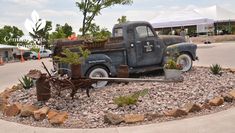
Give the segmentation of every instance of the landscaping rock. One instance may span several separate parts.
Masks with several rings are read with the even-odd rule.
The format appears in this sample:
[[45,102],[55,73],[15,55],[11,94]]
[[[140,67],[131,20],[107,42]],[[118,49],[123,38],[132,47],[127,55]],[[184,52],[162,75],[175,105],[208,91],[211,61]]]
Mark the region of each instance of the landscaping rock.
[[3,112],[5,109],[7,105],[7,99],[4,97],[0,96],[0,112]]
[[47,114],[49,110],[49,107],[44,107],[38,110],[34,111],[34,118],[37,120],[41,120],[45,119]]
[[233,90],[229,92],[229,96],[230,94],[234,99],[235,97],[235,90]]
[[22,106],[21,104],[17,103],[14,104],[7,107],[6,108],[4,111],[4,114],[8,117],[16,116],[17,115],[21,112]]
[[191,103],[189,103],[185,105],[184,108],[186,111],[188,113],[201,111],[201,107],[197,104]]
[[148,121],[152,121],[158,118],[162,117],[164,116],[157,113],[147,113],[146,115],[145,113],[145,117]]
[[59,113],[50,119],[49,122],[52,124],[63,124],[66,120],[67,118],[68,120],[68,114],[65,112],[61,113]]
[[144,115],[140,114],[129,114],[131,115],[127,114],[129,115],[125,115],[124,121],[126,122],[124,123],[132,124],[130,123],[135,123],[144,121],[145,118]]
[[23,86],[20,84],[16,84],[18,85],[15,85],[8,91],[12,92],[23,89]]
[[50,109],[48,112],[47,117],[49,121],[51,119],[58,114],[58,112],[54,110]]
[[224,103],[224,99],[221,97],[215,97],[215,98],[209,101],[209,105],[214,106],[219,106],[223,104]]
[[224,100],[224,102],[229,102],[229,103],[233,101],[234,98],[232,98],[234,97],[229,94],[222,94],[222,96]]
[[228,70],[232,73],[235,73],[235,68],[230,68],[230,70]]
[[210,107],[209,103],[204,103],[201,107],[202,109],[206,109],[211,110],[211,105]]
[[175,109],[171,110],[163,113],[167,116],[176,117],[180,117],[188,114],[185,110],[179,109]]
[[35,106],[33,105],[23,105],[21,111],[20,116],[23,117],[28,117],[34,114],[34,110],[35,111],[39,109]]
[[8,99],[10,96],[10,90],[9,92],[6,88],[6,90],[1,93],[0,92],[0,97],[6,99]]
[[124,118],[119,115],[110,113],[106,113],[104,116],[104,123],[108,123],[114,125],[120,124],[120,123],[124,121]]

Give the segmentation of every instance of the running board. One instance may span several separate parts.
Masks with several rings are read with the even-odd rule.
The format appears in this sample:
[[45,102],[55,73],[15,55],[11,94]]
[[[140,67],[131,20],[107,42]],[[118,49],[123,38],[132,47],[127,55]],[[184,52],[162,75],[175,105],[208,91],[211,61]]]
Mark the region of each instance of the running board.
[[169,82],[167,83],[172,82],[183,82],[183,77],[182,77],[178,79],[165,79],[161,78],[155,79],[146,79],[130,78],[113,78],[97,77],[92,77],[89,79],[97,81],[107,81],[122,82],[167,82],[165,83]]

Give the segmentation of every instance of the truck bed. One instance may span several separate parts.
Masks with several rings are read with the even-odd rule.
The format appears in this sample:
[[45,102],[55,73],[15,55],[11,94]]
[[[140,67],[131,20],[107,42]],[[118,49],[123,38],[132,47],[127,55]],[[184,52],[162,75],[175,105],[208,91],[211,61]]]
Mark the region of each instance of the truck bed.
[[85,40],[77,40],[73,41],[67,40],[61,40],[57,41],[54,45],[54,55],[60,55],[63,50],[64,49],[68,48],[72,50],[74,52],[79,52],[77,48],[76,47],[80,46],[91,51],[91,53],[103,52],[112,51],[117,51],[124,50],[124,42],[123,37],[116,37],[114,38],[109,38],[108,40],[100,41],[93,42]]

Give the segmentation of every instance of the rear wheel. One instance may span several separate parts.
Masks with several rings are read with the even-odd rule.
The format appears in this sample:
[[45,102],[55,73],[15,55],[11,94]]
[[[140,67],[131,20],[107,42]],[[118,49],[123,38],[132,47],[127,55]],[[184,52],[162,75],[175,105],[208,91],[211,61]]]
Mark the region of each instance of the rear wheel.
[[[91,78],[92,77],[109,77],[108,70],[105,68],[101,66],[97,66],[92,68],[87,72],[87,76]],[[109,81],[97,81],[96,83],[92,84],[92,87],[95,88],[102,88],[106,86],[108,82]]]
[[33,60],[36,60],[36,56],[33,56]]
[[179,64],[183,67],[182,70],[184,72],[185,72],[189,71],[192,67],[193,62],[191,57],[187,54],[181,54],[177,59],[177,64]]

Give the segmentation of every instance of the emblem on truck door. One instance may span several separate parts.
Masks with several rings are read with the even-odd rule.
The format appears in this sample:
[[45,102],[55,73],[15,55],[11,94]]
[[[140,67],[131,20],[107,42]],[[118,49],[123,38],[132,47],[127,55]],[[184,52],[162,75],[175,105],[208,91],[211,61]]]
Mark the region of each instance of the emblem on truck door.
[[153,46],[154,45],[150,44],[150,42],[146,42],[146,45],[144,45],[145,51],[146,52],[152,52],[153,50]]

